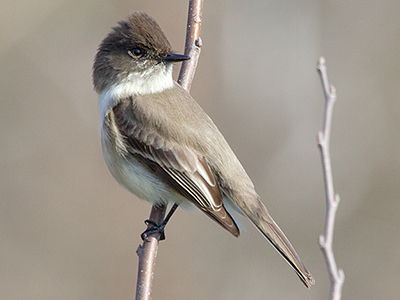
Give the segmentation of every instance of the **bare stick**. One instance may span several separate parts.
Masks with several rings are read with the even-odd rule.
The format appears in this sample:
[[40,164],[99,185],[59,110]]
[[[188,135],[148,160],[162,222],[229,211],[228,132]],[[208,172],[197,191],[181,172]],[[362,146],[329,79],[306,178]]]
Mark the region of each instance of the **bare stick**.
[[202,12],[203,0],[189,0],[189,6],[187,28],[185,48],[185,55],[191,56],[191,59],[183,62],[179,75],[178,82],[185,90],[189,92],[194,76],[202,46],[202,41],[200,37],[201,22],[202,16]]
[[[144,241],[142,246],[140,244],[136,252],[139,258],[138,272],[137,283],[136,296],[136,300],[144,300],[151,299],[151,294],[154,271],[156,257],[161,234],[162,233],[159,232],[150,234],[147,238],[148,241]],[[167,206],[163,205],[159,206],[153,205],[149,219],[159,224],[163,221],[166,211]],[[149,223],[147,228],[150,228],[154,225]]]
[[324,125],[323,130],[318,133],[317,140],[321,155],[326,195],[326,218],[324,235],[320,235],[319,242],[321,249],[324,254],[330,277],[331,284],[330,289],[330,300],[337,300],[341,299],[341,293],[344,280],[344,273],[342,269],[338,270],[332,248],[335,217],[338,205],[340,201],[339,195],[334,192],[329,146],[333,108],[336,98],[336,91],[333,85],[329,85],[325,60],[322,56],[319,60],[317,68],[321,79],[325,98],[325,104]]
[[[189,7],[185,49],[185,54],[190,56],[191,59],[183,63],[180,72],[178,81],[184,89],[189,92],[196,68],[201,49],[201,44],[200,31],[202,10],[203,0],[189,0]],[[154,273],[155,262],[161,233],[153,233],[148,236],[148,241],[144,241],[143,244],[139,246],[136,252],[139,258],[137,285],[136,296],[136,300],[147,300],[151,299],[152,286]],[[153,205],[149,219],[155,223],[159,224],[163,221],[167,207],[166,205],[159,206]],[[153,224],[148,224],[149,229]]]

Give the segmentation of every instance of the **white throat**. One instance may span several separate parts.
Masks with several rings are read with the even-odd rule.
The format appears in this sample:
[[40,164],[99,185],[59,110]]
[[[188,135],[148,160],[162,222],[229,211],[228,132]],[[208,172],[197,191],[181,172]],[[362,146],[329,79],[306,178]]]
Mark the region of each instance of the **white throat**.
[[118,101],[120,99],[140,94],[142,95],[158,93],[171,88],[175,85],[172,76],[173,67],[171,63],[163,70],[150,76],[145,73],[132,73],[122,82],[112,85],[104,90],[99,96],[99,103],[101,122],[103,122],[103,119],[109,108],[115,105]]

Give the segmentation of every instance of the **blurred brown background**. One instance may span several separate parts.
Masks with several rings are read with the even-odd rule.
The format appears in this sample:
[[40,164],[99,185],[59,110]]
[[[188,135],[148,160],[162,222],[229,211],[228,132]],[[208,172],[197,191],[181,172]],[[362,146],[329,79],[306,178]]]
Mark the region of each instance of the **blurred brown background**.
[[[326,56],[330,80],[337,88],[339,97],[335,107],[331,143],[335,187],[342,200],[338,211],[334,247],[338,265],[346,270],[343,299],[397,299],[400,292],[400,204],[399,200],[400,158],[400,83],[400,2],[395,0],[300,1],[228,0],[222,1],[205,1],[202,32],[204,45],[191,93],[219,126],[256,185],[257,190],[316,278],[316,285],[310,290],[306,290],[289,267],[245,219],[246,230],[237,240],[201,213],[178,211],[167,228],[167,240],[163,242],[157,260],[153,299],[328,299],[329,282],[324,260],[318,246],[318,237],[323,231],[325,205],[319,153],[316,144],[316,133],[322,127],[323,98],[315,63],[321,55]],[[134,299],[137,265],[136,249],[151,207],[119,187],[108,172],[101,154],[97,97],[91,85],[91,66],[98,44],[116,22],[134,10],[144,10],[157,20],[177,52],[183,51],[188,1],[147,1],[17,0],[3,3],[0,12],[0,194],[0,298],[6,300],[79,299]]]

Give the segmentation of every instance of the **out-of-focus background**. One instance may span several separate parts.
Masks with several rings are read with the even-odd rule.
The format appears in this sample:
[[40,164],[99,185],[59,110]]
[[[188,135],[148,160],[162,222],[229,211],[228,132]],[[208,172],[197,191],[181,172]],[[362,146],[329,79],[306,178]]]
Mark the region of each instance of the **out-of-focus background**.
[[[249,223],[242,220],[247,229],[237,240],[201,213],[178,211],[167,227],[167,240],[162,243],[157,259],[153,299],[328,299],[329,281],[324,260],[318,245],[318,237],[323,231],[325,208],[324,192],[319,153],[316,144],[316,135],[322,126],[324,100],[315,64],[321,55],[326,56],[330,80],[338,90],[338,100],[335,107],[331,143],[335,187],[342,200],[338,211],[334,247],[338,265],[344,269],[346,276],[343,292],[343,299],[397,299],[400,292],[400,200],[400,98],[400,2],[395,0],[300,1],[228,0],[204,2],[202,36],[204,44],[191,93],[220,128],[256,185],[258,192],[315,277],[316,285],[310,290],[305,289],[290,268]],[[0,14],[0,298],[5,300],[80,299],[134,299],[137,271],[137,246],[151,207],[125,191],[113,180],[103,161],[100,144],[97,98],[91,84],[91,66],[98,45],[116,22],[126,17],[130,11],[143,10],[157,20],[177,52],[183,51],[187,13],[187,0],[161,1],[16,0],[3,3]]]

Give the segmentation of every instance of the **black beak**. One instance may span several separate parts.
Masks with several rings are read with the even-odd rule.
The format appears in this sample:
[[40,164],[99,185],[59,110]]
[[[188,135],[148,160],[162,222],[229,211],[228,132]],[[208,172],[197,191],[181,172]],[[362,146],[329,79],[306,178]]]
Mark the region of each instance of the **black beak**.
[[162,61],[169,62],[178,62],[188,60],[191,58],[188,56],[179,54],[171,53],[161,58]]

